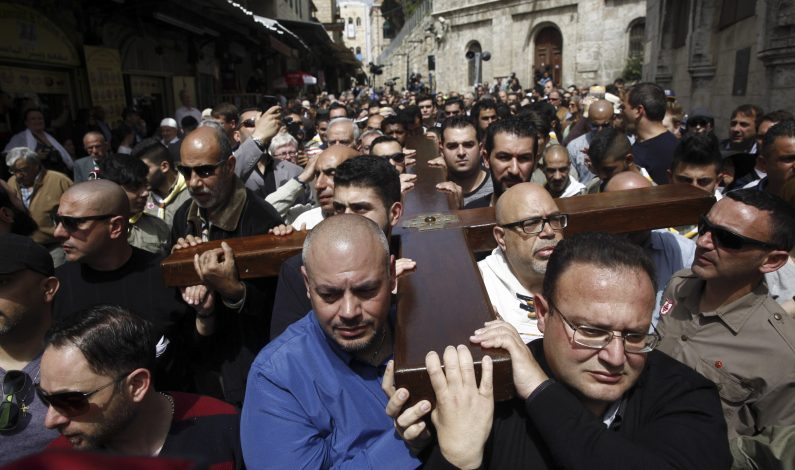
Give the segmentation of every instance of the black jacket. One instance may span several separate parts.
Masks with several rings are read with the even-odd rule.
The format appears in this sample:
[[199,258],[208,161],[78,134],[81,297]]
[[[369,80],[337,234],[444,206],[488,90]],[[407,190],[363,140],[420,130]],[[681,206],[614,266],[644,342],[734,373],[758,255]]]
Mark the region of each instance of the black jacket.
[[[486,446],[482,468],[491,469],[611,469],[703,469],[718,470],[730,468],[732,460],[729,449],[726,427],[717,391],[713,383],[691,369],[658,351],[652,351],[648,356],[647,364],[636,385],[626,393],[618,415],[608,430],[601,420],[584,407],[573,393],[562,384],[555,382],[527,401],[515,399],[497,404],[492,431]],[[438,446],[431,453],[425,468],[454,468],[443,457]],[[529,347],[544,370],[552,377],[543,354],[543,338],[530,343]]]

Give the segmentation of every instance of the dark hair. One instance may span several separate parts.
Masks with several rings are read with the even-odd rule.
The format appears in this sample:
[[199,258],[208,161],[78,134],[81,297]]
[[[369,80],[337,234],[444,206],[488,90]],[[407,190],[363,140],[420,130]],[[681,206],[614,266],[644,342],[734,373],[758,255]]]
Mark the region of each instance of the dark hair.
[[403,114],[406,122],[412,122],[416,119],[421,117],[421,111],[417,105],[409,105],[402,111],[397,114],[399,115]]
[[330,114],[331,111],[337,109],[341,109],[345,110],[346,113],[344,117],[348,117],[349,115],[348,108],[344,105],[338,102],[335,102],[330,105],[328,109]]
[[734,119],[738,114],[742,114],[744,116],[753,116],[755,121],[755,126],[758,127],[762,120],[764,112],[762,108],[756,105],[752,104],[742,104],[737,107],[733,110],[731,115],[731,119]]
[[441,141],[444,142],[444,132],[448,129],[461,129],[471,127],[476,130],[476,136],[477,140],[480,140],[480,137],[477,132],[477,126],[467,116],[461,115],[448,117],[442,122],[441,133],[440,132]]
[[496,111],[497,104],[495,100],[491,99],[481,99],[475,103],[470,113],[473,120],[478,120],[479,118],[480,111],[486,109],[492,109]]
[[795,121],[791,120],[784,120],[770,127],[764,137],[762,152],[765,157],[768,157],[777,139],[782,137],[787,138],[795,138]]
[[387,125],[399,125],[406,129],[406,125],[404,120],[402,116],[398,115],[391,115],[384,118],[381,123],[380,127],[382,132],[385,132]]
[[51,327],[46,336],[45,341],[47,345],[59,348],[72,344],[79,349],[88,363],[91,370],[97,374],[111,376],[127,373],[139,368],[144,368],[153,373],[155,369],[156,339],[149,322],[119,306],[101,305],[87,308],[65,318]]
[[180,123],[181,128],[187,133],[195,129],[199,124],[196,118],[190,115],[186,115],[188,116],[183,117]]
[[543,294],[546,299],[554,303],[557,285],[564,273],[575,263],[580,263],[613,270],[625,270],[642,271],[647,275],[652,285],[651,297],[655,295],[657,288],[657,283],[654,263],[641,247],[631,242],[625,237],[602,233],[580,233],[564,239],[558,243],[548,262],[543,284]]
[[519,113],[519,117],[530,122],[534,128],[538,131],[539,137],[546,138],[552,129],[551,122],[548,117],[548,116],[538,109],[534,109],[532,104],[524,108],[522,108]]
[[376,138],[370,143],[370,148],[371,154],[372,156],[372,149],[378,145],[383,143],[394,142],[399,144],[398,140],[391,136],[385,135],[383,135]]
[[381,200],[387,212],[388,212],[393,204],[401,200],[400,183],[399,175],[396,169],[391,165],[387,159],[373,156],[360,156],[345,161],[336,168],[334,178],[335,187],[355,187],[372,188]]
[[672,172],[676,170],[677,166],[681,164],[703,166],[711,165],[715,167],[716,171],[720,171],[723,163],[718,140],[714,134],[710,133],[702,134],[688,134],[681,140],[674,150],[671,167]]
[[99,160],[100,178],[112,181],[122,186],[129,185],[133,187],[138,188],[146,184],[147,180],[148,168],[145,163],[138,158],[131,158],[130,156],[119,154],[111,154]]
[[26,109],[25,110],[23,114],[23,122],[27,120],[30,113],[33,112],[37,112],[41,113],[44,117],[44,112],[41,108],[37,107],[30,107]]
[[779,248],[787,251],[791,251],[795,245],[795,209],[782,199],[765,191],[761,191],[757,188],[748,188],[731,191],[724,194],[729,198],[768,213],[770,217],[772,229],[770,236],[770,243]]
[[588,155],[594,168],[601,167],[605,162],[609,158],[623,157],[631,151],[631,145],[626,135],[622,132],[612,127],[608,127],[601,130],[594,135],[589,146]]
[[432,102],[432,106],[435,107],[435,101],[432,96],[425,94],[420,94],[415,100],[418,106],[421,102],[430,100]]
[[130,157],[137,159],[145,158],[154,164],[158,165],[164,161],[168,162],[171,168],[175,167],[172,154],[162,142],[155,138],[148,138],[143,140],[133,147]]
[[444,103],[444,107],[446,107],[453,104],[457,104],[463,111],[464,107],[463,101],[462,99],[457,97],[452,97],[454,98],[448,98]]
[[330,122],[329,113],[326,111],[322,112],[318,112],[315,119],[315,123],[316,127],[321,122]]
[[484,147],[487,155],[490,155],[494,148],[494,144],[495,136],[500,133],[508,134],[520,137],[528,137],[533,139],[533,154],[537,155],[538,144],[537,131],[533,125],[528,120],[517,117],[513,117],[501,120],[492,123],[487,129]]
[[775,123],[787,120],[795,120],[795,115],[788,111],[782,109],[770,112],[762,116],[759,122],[761,125],[761,122],[768,121]]
[[496,111],[498,119],[499,120],[505,119],[511,116],[511,110],[509,106],[507,104],[503,103],[499,103],[496,107]]
[[667,102],[664,90],[658,85],[653,83],[645,82],[631,87],[628,92],[628,101],[631,106],[636,107],[642,105],[648,118],[653,121],[662,121],[665,116]]
[[234,105],[230,103],[222,102],[213,107],[211,113],[211,117],[216,118],[223,118],[227,122],[234,122],[236,127],[239,122],[239,113],[238,108]]

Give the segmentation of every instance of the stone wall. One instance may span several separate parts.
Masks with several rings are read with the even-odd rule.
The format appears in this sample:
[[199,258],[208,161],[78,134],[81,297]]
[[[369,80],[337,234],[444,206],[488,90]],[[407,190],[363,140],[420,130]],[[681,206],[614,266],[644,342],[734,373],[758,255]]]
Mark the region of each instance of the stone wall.
[[[663,0],[649,0],[647,7],[647,29],[647,35],[649,52],[644,69],[644,79],[657,82],[675,91],[686,112],[696,107],[708,108],[716,119],[716,134],[721,138],[728,137],[728,123],[733,109],[740,104],[751,103],[759,105],[766,111],[781,109],[795,111],[795,0],[785,0],[773,2],[756,1],[755,15],[723,28],[718,26],[722,4],[720,0],[691,0],[691,16],[685,46],[673,49],[670,35],[663,26],[670,3]],[[750,60],[748,68],[747,88],[743,95],[733,91],[737,51],[750,47]]]
[[[507,76],[515,72],[524,88],[531,86],[535,54],[535,36],[546,27],[556,28],[562,35],[562,50],[561,79],[563,85],[576,84],[580,86],[610,82],[622,74],[628,54],[628,27],[632,22],[645,16],[647,3],[643,0],[582,0],[499,1],[489,0],[433,0],[432,14],[417,23],[411,32],[404,37],[402,43],[382,60],[388,64],[384,76],[400,76],[405,80],[405,54],[410,58],[410,69],[423,74],[424,79],[428,76],[427,55],[436,55],[436,90],[468,90],[468,63],[464,56],[470,43],[477,40],[483,50],[491,53],[491,61],[483,62],[482,81],[493,83],[494,77]],[[434,26],[434,34],[426,32],[429,26]],[[443,30],[441,39],[435,34]]]

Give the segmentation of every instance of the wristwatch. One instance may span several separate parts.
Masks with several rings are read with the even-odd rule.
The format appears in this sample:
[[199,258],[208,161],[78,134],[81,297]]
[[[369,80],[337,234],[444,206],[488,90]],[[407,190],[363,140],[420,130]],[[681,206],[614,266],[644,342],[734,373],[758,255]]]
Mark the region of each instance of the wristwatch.
[[301,181],[298,176],[294,176],[293,179],[294,180],[300,184],[305,191],[308,190],[308,186],[307,183]]
[[258,147],[260,150],[264,151],[265,149],[266,139],[262,138],[259,139],[253,138],[252,139]]

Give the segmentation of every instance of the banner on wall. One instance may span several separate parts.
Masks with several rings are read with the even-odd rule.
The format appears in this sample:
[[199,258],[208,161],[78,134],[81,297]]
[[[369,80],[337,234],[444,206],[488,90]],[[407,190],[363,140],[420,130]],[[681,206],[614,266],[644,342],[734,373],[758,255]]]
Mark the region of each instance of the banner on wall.
[[51,94],[66,95],[70,94],[68,74],[65,72],[4,66],[0,66],[0,87],[3,91],[14,94]]
[[72,43],[63,31],[46,17],[35,10],[24,6],[6,3],[0,3],[0,58],[55,65],[76,67],[80,65],[79,57]]
[[102,106],[105,110],[107,122],[116,122],[120,117],[126,102],[124,84],[121,69],[121,60],[117,49],[88,46],[84,46],[84,50],[92,104],[96,106]]

